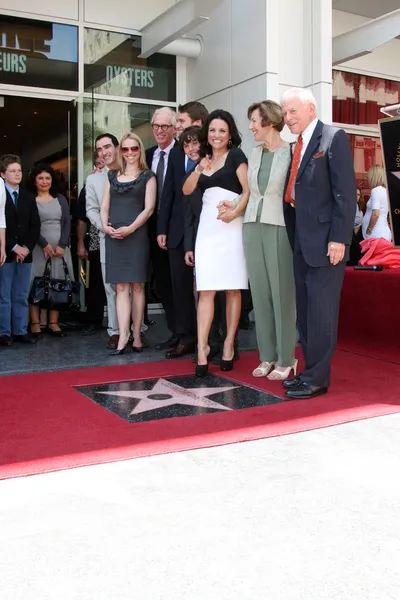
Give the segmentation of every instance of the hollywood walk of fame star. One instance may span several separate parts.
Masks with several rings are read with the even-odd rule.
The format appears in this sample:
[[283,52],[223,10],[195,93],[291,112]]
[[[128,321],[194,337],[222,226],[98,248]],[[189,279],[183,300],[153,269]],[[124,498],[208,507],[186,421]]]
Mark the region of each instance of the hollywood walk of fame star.
[[231,408],[209,399],[206,396],[229,391],[237,388],[239,386],[219,387],[185,388],[164,379],[159,379],[152,390],[140,390],[100,392],[101,394],[131,398],[140,400],[130,414],[131,415],[141,413],[178,404],[192,406],[223,410],[232,410]]

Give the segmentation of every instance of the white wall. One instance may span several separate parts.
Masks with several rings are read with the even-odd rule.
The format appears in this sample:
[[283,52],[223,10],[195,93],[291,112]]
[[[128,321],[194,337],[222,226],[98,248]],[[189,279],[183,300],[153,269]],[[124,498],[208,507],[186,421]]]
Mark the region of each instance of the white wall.
[[0,0],[0,11],[4,10],[17,16],[23,17],[25,15],[17,13],[33,13],[39,17],[42,16],[47,16],[57,18],[61,18],[78,20],[78,0]]
[[94,23],[105,24],[117,27],[133,29],[140,29],[149,22],[156,18],[160,14],[175,4],[175,0],[113,0],[109,1],[103,0],[84,0],[84,17],[85,21]]
[[248,131],[247,108],[251,103],[267,98],[279,101],[282,92],[289,87],[311,87],[321,99],[318,103],[323,106],[321,116],[329,121],[331,117],[332,96],[331,87],[331,0],[224,0],[210,16],[210,20],[189,35],[199,34],[203,41],[203,52],[197,60],[187,60],[186,99],[202,100],[209,110],[223,108],[233,113],[243,137],[243,148],[247,152],[253,143],[253,137]]
[[113,0],[109,1],[103,0],[0,0],[0,11],[23,17],[25,14],[50,17],[55,18],[79,20],[79,4],[83,4],[83,18],[90,23],[113,26],[128,29],[138,30],[174,4],[176,0]]
[[[341,65],[336,65],[338,69],[341,66],[349,68],[361,73],[369,74],[379,76],[385,78],[396,78],[400,79],[400,67],[398,58],[400,54],[400,40],[395,39],[375,49],[371,54],[346,62]],[[370,20],[370,19],[356,15],[345,13],[341,11],[333,10],[333,35],[335,36],[353,29],[358,26]]]

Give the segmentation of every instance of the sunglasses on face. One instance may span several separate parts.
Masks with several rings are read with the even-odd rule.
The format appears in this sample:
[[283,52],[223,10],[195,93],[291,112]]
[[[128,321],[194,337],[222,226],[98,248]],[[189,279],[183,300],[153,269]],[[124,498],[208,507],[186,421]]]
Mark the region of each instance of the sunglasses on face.
[[135,154],[140,151],[140,147],[138,146],[135,146],[131,147],[121,147],[121,152],[124,154],[128,154],[130,153]]

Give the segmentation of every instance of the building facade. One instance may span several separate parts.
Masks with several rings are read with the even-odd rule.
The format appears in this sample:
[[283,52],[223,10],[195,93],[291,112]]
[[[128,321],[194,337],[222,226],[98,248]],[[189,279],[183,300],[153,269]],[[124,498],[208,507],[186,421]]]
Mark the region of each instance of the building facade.
[[[318,101],[320,117],[327,122],[341,122],[352,137],[357,175],[362,180],[369,165],[381,159],[377,123],[381,106],[400,102],[400,70],[397,59],[400,42],[395,36],[366,55],[333,65],[332,40],[398,8],[397,0],[375,3],[370,0],[197,0],[197,6],[204,6],[209,20],[197,22],[186,33],[187,38],[197,40],[202,49],[195,59],[183,52],[160,49],[146,58],[141,57],[143,31],[155,18],[162,33],[164,13],[178,4],[182,14],[189,0],[114,0],[110,2],[91,0],[35,0],[0,0],[1,47],[0,52],[0,109],[3,113],[0,152],[11,151],[21,154],[25,168],[42,159],[50,160],[63,176],[70,199],[83,183],[92,166],[91,152],[97,133],[108,131],[119,137],[129,129],[136,130],[147,146],[153,143],[149,121],[155,109],[163,104],[174,108],[179,103],[192,99],[202,100],[209,110],[223,107],[233,113],[243,134],[243,147],[246,152],[252,146],[252,137],[247,130],[247,108],[252,102],[265,98],[278,100],[285,89],[295,86],[312,88]],[[166,19],[165,45],[172,40]]]

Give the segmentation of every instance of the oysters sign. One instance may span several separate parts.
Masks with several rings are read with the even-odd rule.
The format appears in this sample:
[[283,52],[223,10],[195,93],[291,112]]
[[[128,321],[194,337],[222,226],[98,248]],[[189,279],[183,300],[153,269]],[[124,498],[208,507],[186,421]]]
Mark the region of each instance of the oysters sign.
[[107,82],[115,82],[118,84],[127,84],[139,88],[154,88],[154,70],[143,68],[133,68],[117,66],[107,65],[106,70],[106,76]]

